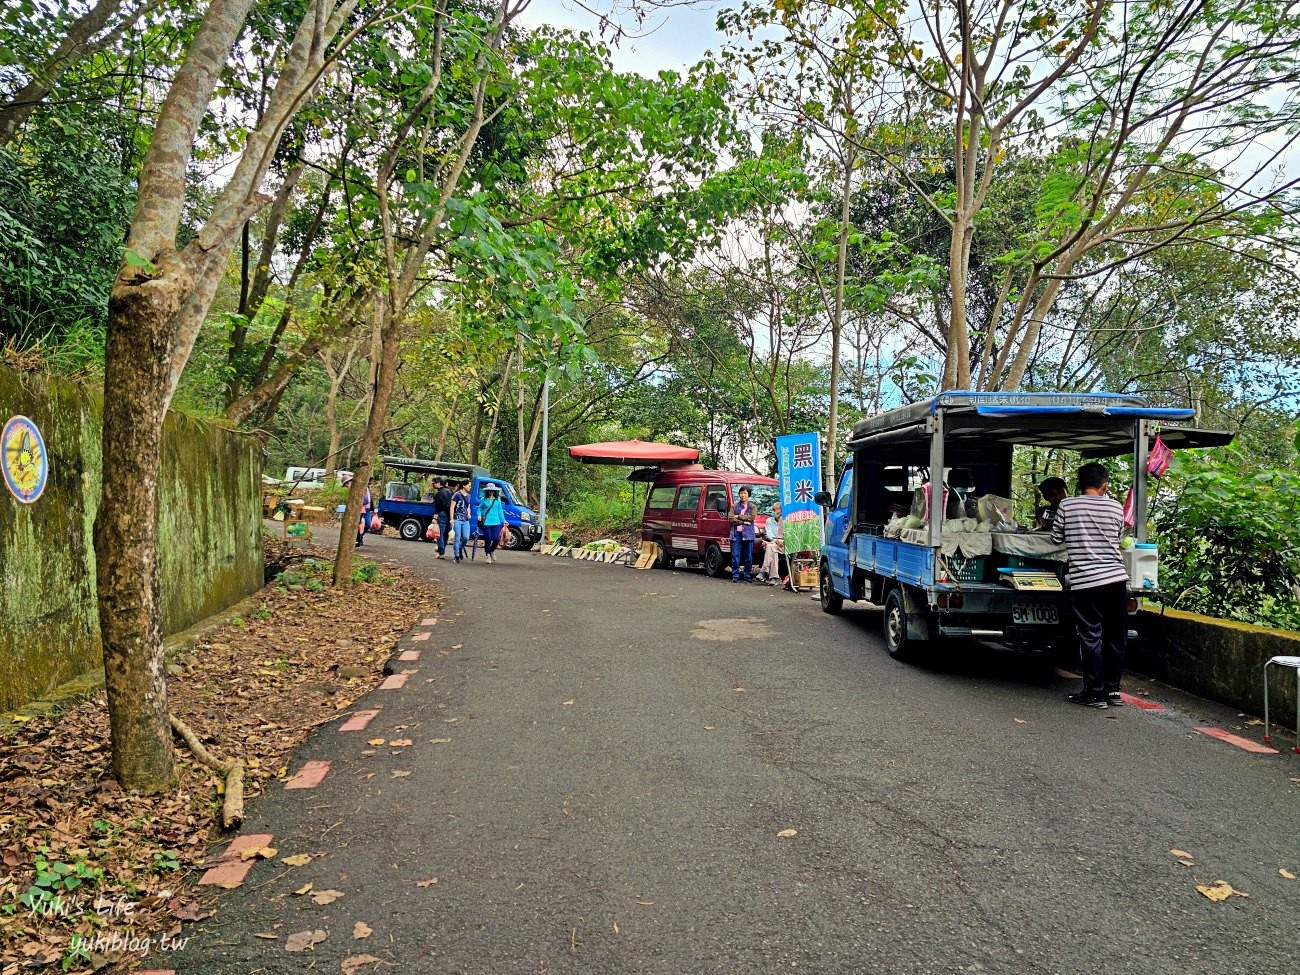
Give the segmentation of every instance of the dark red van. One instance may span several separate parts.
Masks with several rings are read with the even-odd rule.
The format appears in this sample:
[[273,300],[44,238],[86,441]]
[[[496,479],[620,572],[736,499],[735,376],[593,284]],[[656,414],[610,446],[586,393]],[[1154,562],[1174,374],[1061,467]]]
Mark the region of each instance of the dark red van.
[[[748,485],[757,516],[755,529],[760,532],[779,495],[779,482],[775,479],[740,472],[709,470],[699,465],[684,465],[659,472],[651,484],[643,516],[642,540],[658,542],[661,549],[659,567],[670,568],[676,559],[685,558],[691,564],[702,564],[709,575],[721,576],[730,572],[730,527],[726,514],[737,500],[740,487]],[[762,561],[763,542],[757,538],[753,555],[755,572]]]

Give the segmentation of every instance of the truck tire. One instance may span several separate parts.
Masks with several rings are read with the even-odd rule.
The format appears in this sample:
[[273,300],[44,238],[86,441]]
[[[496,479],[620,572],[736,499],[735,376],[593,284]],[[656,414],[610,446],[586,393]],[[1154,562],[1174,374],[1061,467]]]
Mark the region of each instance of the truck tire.
[[399,535],[403,540],[410,541],[420,540],[424,536],[425,528],[421,521],[415,518],[406,518],[399,524],[398,531]]
[[670,555],[662,537],[656,537],[652,540],[659,546],[659,554],[654,564],[654,568],[669,570],[674,567],[674,560]]
[[704,559],[705,574],[716,578],[722,576],[728,571],[728,564],[724,559],[720,548],[717,544],[711,543],[706,548]]
[[508,550],[520,550],[524,545],[522,533],[518,527],[511,525],[510,528],[508,543],[502,546]]
[[902,587],[892,586],[884,600],[883,619],[884,638],[888,654],[896,660],[905,661],[913,657],[916,649],[915,641],[908,636],[908,616],[905,597]]
[[823,559],[820,564],[819,581],[819,601],[822,611],[828,614],[837,615],[842,611],[844,600],[833,588],[827,559]]

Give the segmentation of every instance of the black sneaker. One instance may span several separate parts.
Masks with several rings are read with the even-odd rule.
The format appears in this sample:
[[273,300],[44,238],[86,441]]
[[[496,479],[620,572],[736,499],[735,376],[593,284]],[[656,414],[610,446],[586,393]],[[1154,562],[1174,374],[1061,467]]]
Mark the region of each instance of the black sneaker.
[[1119,691],[1106,692],[1105,699],[1109,707],[1119,707],[1126,706]]
[[1068,701],[1075,704],[1096,709],[1106,709],[1108,706],[1107,701],[1104,697],[1082,693],[1077,693],[1066,696]]

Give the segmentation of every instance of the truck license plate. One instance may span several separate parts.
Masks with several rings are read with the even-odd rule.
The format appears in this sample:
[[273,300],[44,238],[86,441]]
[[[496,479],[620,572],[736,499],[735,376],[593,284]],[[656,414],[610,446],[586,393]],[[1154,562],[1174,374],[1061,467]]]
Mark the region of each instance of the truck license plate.
[[1014,623],[1031,625],[1042,624],[1055,624],[1059,623],[1058,607],[1050,604],[1024,603],[1017,603],[1012,605],[1012,617]]

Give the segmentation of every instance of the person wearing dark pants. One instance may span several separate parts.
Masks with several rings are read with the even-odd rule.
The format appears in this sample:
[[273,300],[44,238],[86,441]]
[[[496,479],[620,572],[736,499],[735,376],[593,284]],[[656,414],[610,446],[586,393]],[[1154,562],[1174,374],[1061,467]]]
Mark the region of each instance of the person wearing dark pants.
[[445,558],[447,540],[451,523],[452,490],[440,479],[435,477],[434,482],[435,493],[433,502],[435,518],[439,531],[437,542],[438,553],[437,558],[441,559]]
[[495,564],[494,554],[500,542],[502,527],[505,523],[504,509],[497,486],[491,483],[485,483],[482,489],[482,497],[479,502],[478,519],[479,529],[485,540],[485,554],[487,564]]
[[1124,527],[1123,507],[1109,495],[1109,474],[1103,464],[1092,462],[1079,469],[1076,496],[1061,500],[1051,524],[1052,541],[1066,544],[1068,556],[1068,581],[1083,673],[1083,689],[1067,698],[1073,703],[1100,709],[1123,704],[1120,692],[1128,629],[1127,606],[1128,575],[1119,546]]
[[739,490],[739,501],[732,507],[729,517],[731,525],[731,550],[732,582],[741,581],[741,566],[743,561],[744,581],[749,583],[753,577],[753,549],[755,538],[755,512],[750,499],[750,489],[743,485]]

